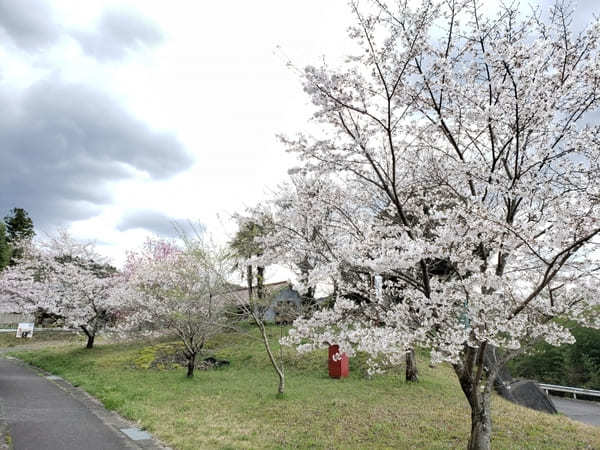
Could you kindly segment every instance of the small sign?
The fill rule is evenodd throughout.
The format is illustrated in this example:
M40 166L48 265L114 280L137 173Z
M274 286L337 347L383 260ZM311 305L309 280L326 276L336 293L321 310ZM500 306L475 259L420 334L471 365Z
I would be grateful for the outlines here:
M34 323L19 323L18 326L16 334L17 339L18 338L32 338L34 326Z

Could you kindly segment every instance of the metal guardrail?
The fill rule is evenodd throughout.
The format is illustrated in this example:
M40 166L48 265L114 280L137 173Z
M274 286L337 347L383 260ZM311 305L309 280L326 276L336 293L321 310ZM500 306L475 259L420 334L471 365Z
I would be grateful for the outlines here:
M559 392L563 392L572 394L573 398L577 400L577 395L589 396L596 397L600 398L600 391L587 389L563 386L548 384L541 383L537 383L539 387L545 391L547 396L550 391Z

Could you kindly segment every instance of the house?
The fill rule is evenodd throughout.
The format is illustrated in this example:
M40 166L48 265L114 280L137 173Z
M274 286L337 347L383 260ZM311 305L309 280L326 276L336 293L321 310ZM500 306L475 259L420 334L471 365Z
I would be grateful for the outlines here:
M267 322L274 322L291 323L299 314L302 310L302 299L299 293L293 289L290 282L285 281L281 282L271 283L264 284L265 298L268 304L264 305L263 319ZM245 305L249 304L249 297L248 288L240 288L227 292L226 296L230 296L238 305ZM257 287L253 286L253 294L256 295Z

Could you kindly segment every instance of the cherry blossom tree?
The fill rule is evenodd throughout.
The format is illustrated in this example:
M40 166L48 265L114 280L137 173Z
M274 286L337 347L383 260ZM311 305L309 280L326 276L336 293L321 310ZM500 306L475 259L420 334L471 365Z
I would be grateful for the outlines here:
M375 227L381 227L380 221L386 216L386 200L379 192L360 180L347 180L343 183L323 174L317 178L303 171L292 173L290 182L281 185L271 201L263 202L260 214L269 215L272 225L270 232L260 239L265 250L262 260L272 264L284 264L296 272L297 276L296 288L301 292L313 291L317 285L333 291L333 295L338 294L364 307L351 310L355 320L360 321L369 310L365 306L371 302L371 293L363 291L365 286L373 289L377 277L371 267L356 259L356 249L367 248ZM396 358L406 358L406 381L417 381L418 373L412 348L401 348ZM304 315L315 308L303 308ZM337 274L331 277L332 270ZM366 253L365 258L372 258ZM341 284L344 290L338 289Z
M183 249L168 241L157 239L148 239L142 249L129 253L124 271L130 289L123 319L125 328L148 326L158 332L174 332L184 345L184 353L187 360L187 377L193 377L197 357L201 354L208 339L228 326L229 317L225 314L227 308L231 303L228 293L232 288L225 278L230 271L229 255L225 250L198 239L185 239L186 245Z
M316 107L315 120L322 125L322 135L283 139L315 176L331 176L350 190L362 185L379 192L386 203L365 236L346 252L348 264L368 268L382 283L345 283L341 266L319 262L310 271L338 279L339 294L359 288L369 301L358 304L339 295L334 308L297 321L287 341L306 351L334 339L347 354L361 349L380 359L391 359L418 344L431 348L432 362L450 362L472 410L469 449L490 449L492 426L490 404L493 383L502 366L531 343L540 340L556 345L573 341L572 335L555 318L568 318L590 327L600 327L597 292L599 261L594 253L600 228L600 127L586 120L599 107L600 59L598 50L600 31L598 19L581 33L571 32L572 11L569 2L559 2L546 11L523 12L517 4L500 5L487 13L479 1L425 0L413 7L414 2L374 0L365 11L350 2L357 19L349 34L362 50L350 56L342 67L307 67L302 73L305 89ZM503 356L496 361L483 362L488 347L501 349Z
M24 312L35 312L42 311L61 317L66 326L80 328L87 337L86 348L93 348L94 340L99 331L114 322L119 311L123 281L119 274L95 251L94 244L89 242L80 242L72 238L68 233L61 231L57 236L40 243L29 242L23 248L22 258L13 266L7 267L0 276L0 293L2 297L4 310Z
M27 314L34 313L40 308L44 310L50 310L53 306L51 302L54 298L49 288L46 296L40 293L43 288L48 288L47 284L39 283L39 271L37 255L38 248L33 247L32 243L29 243L21 247L23 251L17 261L17 264L6 268L0 275L0 312L7 313L22 313Z
M321 200L328 196L320 195L321 190L327 190L333 195L335 186L326 179L319 180L304 173L291 174L290 182L280 185L272 200L263 204L263 210L268 208L268 212L261 212L271 218L272 226L269 233L261 239L265 250L265 258L272 263L285 265L296 273L297 279L296 287L302 295L304 306L311 306L316 288L313 269L317 266L316 259L323 263L337 260L335 237L340 230L334 222L333 209L339 205L324 205ZM344 233L338 236L348 235Z

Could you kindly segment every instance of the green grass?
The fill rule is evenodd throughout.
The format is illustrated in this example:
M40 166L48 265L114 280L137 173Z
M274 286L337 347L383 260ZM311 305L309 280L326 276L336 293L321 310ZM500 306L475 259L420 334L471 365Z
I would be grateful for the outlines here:
M81 342L83 346L85 341L82 335L77 333L72 333L60 331L50 331L38 332L34 331L32 338L16 338L16 329L15 332L9 333L0 333L0 349L12 347L41 345L46 346L53 343L60 345L67 343Z
M87 351L81 344L16 353L22 359L63 377L99 398L106 406L133 420L176 449L305 448L362 448L366 449L409 448L445 449L466 447L470 425L470 411L453 374L448 367L430 368L422 357L419 365L421 380L417 385L405 384L399 371L367 379L364 375L364 361L360 357L351 359L351 377L341 380L328 379L326 367L326 351L300 356L290 349L285 349L287 394L281 399L276 397L277 379L269 364L261 342L251 337L225 333L209 343L216 357L230 359L231 367L197 372L193 379L186 379L184 369L149 369L155 354L171 344L164 341L157 343L104 344ZM494 425L493 447L499 449L551 449L600 448L600 429L574 422L563 416L552 416L525 409L495 397L493 401ZM272 328L274 341L280 330Z

